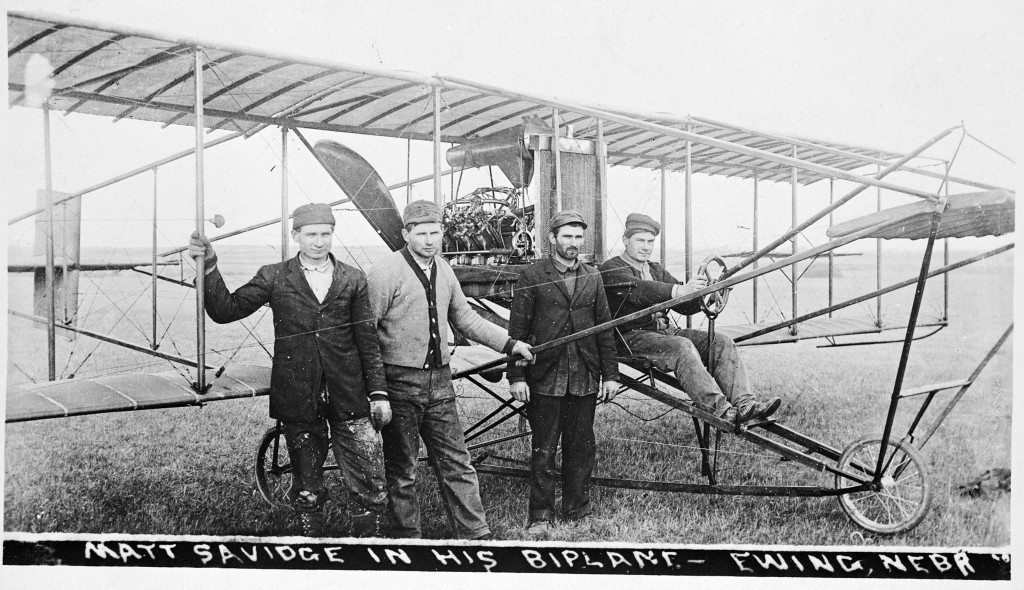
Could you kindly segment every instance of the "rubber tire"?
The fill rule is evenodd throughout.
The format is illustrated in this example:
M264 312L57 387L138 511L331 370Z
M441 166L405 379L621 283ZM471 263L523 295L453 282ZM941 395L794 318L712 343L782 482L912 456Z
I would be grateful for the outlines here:
M889 439L887 450L890 459L895 452L908 460L900 479L906 489L913 485L921 490L902 500L914 505L909 515L901 509L902 518L896 519L891 518L883 519L869 514L858 504L868 500L882 514L892 517L892 504L885 499L895 497L887 490L858 492L837 496L840 506L850 519L863 528L879 535L894 535L912 530L921 522L929 510L931 499L931 485L924 458L918 450L910 444ZM870 469L874 469L882 439L881 435L870 435L861 438L848 445L839 459L838 465L841 470L851 471L850 464L859 453L860 462L869 462ZM835 475L836 488L849 486L852 482L840 475ZM890 464L891 471L896 462Z
M254 463L254 474L257 487L264 501L272 507L279 507L288 505L288 492L291 487L292 478L288 453L284 439L283 430L275 426L270 428L264 433L257 448ZM277 464L273 465L273 443L279 438Z

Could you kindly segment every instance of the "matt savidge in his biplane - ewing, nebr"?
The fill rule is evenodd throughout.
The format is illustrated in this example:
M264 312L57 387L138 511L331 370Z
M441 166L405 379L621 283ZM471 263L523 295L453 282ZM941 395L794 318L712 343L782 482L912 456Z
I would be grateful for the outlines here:
M294 474L289 497L307 537L324 535L323 506L328 497L324 484L323 467L329 445L343 471L345 484L354 501L349 507L352 536L378 536L383 533L387 505L380 429L392 419L374 320L370 309L366 279L362 271L336 260L330 250L336 220L328 204L316 203L299 206L293 213L292 237L299 247L299 255L283 262L263 266L249 282L230 293L217 267L217 257L209 240L195 232L188 247L193 258L205 254L205 309L213 321L225 324L248 316L269 302L274 317L275 339L270 392L270 416L281 421Z

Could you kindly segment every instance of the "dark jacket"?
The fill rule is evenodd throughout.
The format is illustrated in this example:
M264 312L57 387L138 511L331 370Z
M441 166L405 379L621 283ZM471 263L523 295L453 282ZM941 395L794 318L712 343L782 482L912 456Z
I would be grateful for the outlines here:
M275 339L270 398L270 417L287 422L306 422L316 420L320 380L325 377L331 401L344 420L369 416L369 391L387 391L374 319L369 306L366 278L361 271L337 261L331 256L334 266L333 282L321 305L305 278L297 257L280 263L263 266L251 280L233 293L229 292L219 271L215 270L205 277L205 309L213 322L226 323L247 317L266 303L270 303L275 331Z
M581 263L573 296L569 297L561 277L550 258L532 264L522 272L515 286L509 321L509 336L536 346L609 321L611 317L600 274L595 268ZM557 388L559 367L564 367L568 352L565 346L539 353L534 364L518 368L511 362L508 368L508 382L526 381L530 388L549 395L564 395L565 391ZM618 380L615 340L612 331L605 331L576 341L580 360L595 384L602 376L606 380ZM567 375L561 375L561 383L566 381Z
M642 280L640 271L625 261L619 255L602 263L600 267L611 311L615 319L672 299L673 286L681 283L658 262L649 262L652 281ZM620 332L624 334L635 329L655 330L657 313L626 323L619 327ZM672 310L685 315L691 315L700 311L700 299L694 299L671 308Z

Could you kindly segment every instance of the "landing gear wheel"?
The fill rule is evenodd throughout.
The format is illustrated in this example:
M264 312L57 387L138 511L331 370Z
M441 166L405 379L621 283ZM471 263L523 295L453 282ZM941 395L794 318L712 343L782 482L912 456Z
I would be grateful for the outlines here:
M874 533L882 535L893 535L911 530L921 522L930 507L931 488L923 457L918 450L908 443L890 440L886 447L886 456L883 462L883 474L878 489L849 493L837 497L844 512L858 525ZM840 457L838 468L850 472L874 472L882 440L881 435L871 435L859 439L848 446ZM835 476L836 487L848 486L852 482L840 475Z
M273 508L288 505L288 494L292 484L292 473L288 453L285 444L283 430L275 426L267 430L262 437L257 450L254 463L254 474L257 487L263 499Z

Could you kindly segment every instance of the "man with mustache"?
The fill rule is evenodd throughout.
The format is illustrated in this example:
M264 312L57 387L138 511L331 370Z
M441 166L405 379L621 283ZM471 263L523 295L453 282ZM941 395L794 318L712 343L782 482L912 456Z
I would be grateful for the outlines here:
M405 248L377 262L368 274L371 307L378 322L378 334L394 419L383 430L385 466L392 538L417 538L421 537L420 514L416 485L420 437L426 446L456 537L468 539L487 539L491 537L480 497L478 476L470 460L458 414L449 366L448 323L469 339L506 354L515 354L527 360L533 359L527 344L510 339L504 330L473 312L450 265L440 256L443 233L442 212L434 202L423 200L410 202L403 213Z
M528 536L549 535L555 515L556 455L560 438L562 446L562 515L572 522L588 517L593 511L590 501L590 482L596 456L593 424L599 389L604 401L611 401L619 390L614 333L605 331L541 353L533 364L510 363L508 371L511 392L516 400L527 403L527 411L532 433ZM522 272L516 284L511 308L509 334L536 346L612 320L601 277L596 269L577 260L587 225L578 211L562 211L551 218L549 237L553 251L551 257L533 264Z
M726 420L738 424L755 419L768 417L780 407L782 401L776 396L761 403L753 395L744 364L732 339L722 334L715 335L713 376L705 367L710 353L707 331L683 329L670 325L667 312L663 311L622 325L619 329L625 346L633 355L647 359L659 370L674 373L680 387L692 399ZM649 261L654 242L662 226L649 216L637 213L627 215L623 237L624 253L606 261L600 267L613 314L617 318L707 287L707 279L700 272L683 285L659 263ZM700 310L699 298L671 308L676 312L690 316Z

